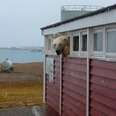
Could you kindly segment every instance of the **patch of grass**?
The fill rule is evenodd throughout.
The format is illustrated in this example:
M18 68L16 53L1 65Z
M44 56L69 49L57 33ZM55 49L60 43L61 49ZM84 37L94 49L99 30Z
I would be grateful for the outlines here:
M8 107L24 106L37 105L42 105L42 84L38 81L27 81L29 82L25 81L27 82L8 82L0 83L0 106L1 108Z

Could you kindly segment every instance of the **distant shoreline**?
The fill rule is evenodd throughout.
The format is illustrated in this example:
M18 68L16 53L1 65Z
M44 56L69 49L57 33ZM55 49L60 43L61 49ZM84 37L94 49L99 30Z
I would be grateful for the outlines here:
M14 63L24 63L39 62L43 62L44 54L42 50L43 49L33 49L19 48L0 48L0 55L1 53L0 60L0 64L2 62L7 58L8 58Z
M23 50L30 51L35 52L35 51L39 52L43 52L43 47L37 47L39 48L34 47L36 48L32 47L24 47L20 48L12 47L10 48L0 48L0 50L20 50L25 51Z

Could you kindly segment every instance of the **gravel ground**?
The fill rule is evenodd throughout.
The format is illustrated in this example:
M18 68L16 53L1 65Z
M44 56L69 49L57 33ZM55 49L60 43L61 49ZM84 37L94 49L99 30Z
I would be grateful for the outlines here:
M0 116L35 116L33 113L31 108L14 108L10 109L0 110Z
M0 111L0 116L43 116L42 112L43 112L41 108L37 106L33 106L35 107L28 107L16 108L2 109Z
M7 83L8 87L9 86L13 85L13 88L15 86L12 84L16 83L17 84L16 82L27 82L28 85L28 82L36 81L41 80L42 82L43 78L42 80L43 76L43 64L41 63L28 63L26 64L14 64L14 71L11 73L2 73L0 70L0 84L3 85L5 84L3 83ZM41 114L41 110L42 112L41 108L37 107L39 106L36 106L32 107L22 107L12 108L4 109L0 109L0 116L44 116L42 115ZM6 88L3 88L3 90L6 90Z

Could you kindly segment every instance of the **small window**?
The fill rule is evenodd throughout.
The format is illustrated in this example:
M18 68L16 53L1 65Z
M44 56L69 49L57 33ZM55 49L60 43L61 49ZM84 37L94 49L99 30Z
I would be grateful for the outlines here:
M82 49L81 50L83 51L87 51L87 34L83 34L85 35L82 35Z
M74 36L73 39L73 51L79 51L79 36Z
M102 51L103 49L103 33L101 32L96 32L98 33L94 33L94 40L93 47L94 51Z
M107 50L105 51L109 52L113 52L112 53L116 52L116 31L108 31L107 34Z

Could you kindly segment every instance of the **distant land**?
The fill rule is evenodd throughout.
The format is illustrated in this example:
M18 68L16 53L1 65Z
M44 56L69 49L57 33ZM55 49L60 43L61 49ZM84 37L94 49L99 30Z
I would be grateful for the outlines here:
M34 52L34 51L37 52L35 51L42 52L43 52L44 48L42 47L4 47L0 48L1 49L5 49L18 50L26 50Z

